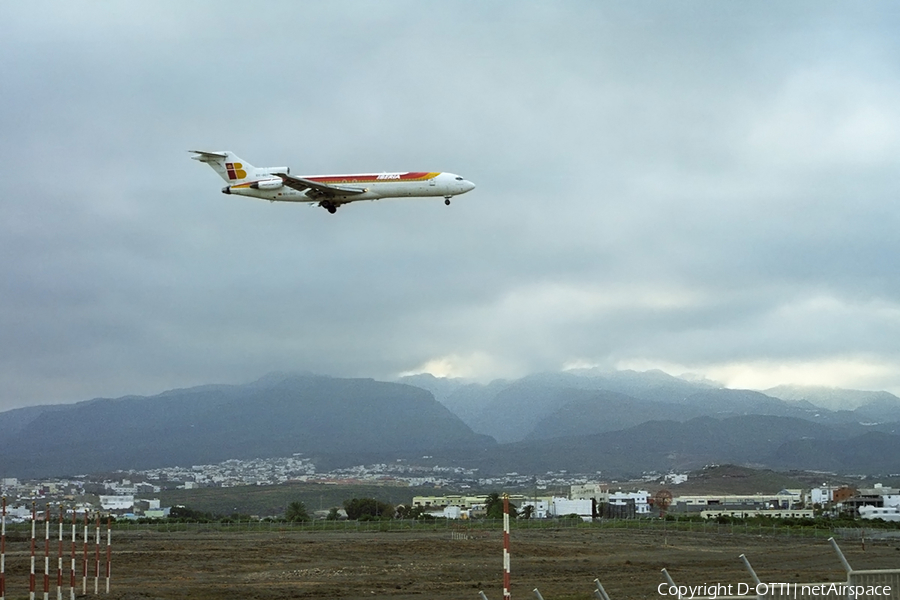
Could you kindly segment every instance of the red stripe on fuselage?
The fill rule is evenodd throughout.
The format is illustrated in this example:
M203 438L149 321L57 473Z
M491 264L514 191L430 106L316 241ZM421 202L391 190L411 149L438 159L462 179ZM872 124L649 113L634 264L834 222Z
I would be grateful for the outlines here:
M406 173L376 174L357 174L322 176L307 176L302 178L319 183L341 184L352 183L370 183L400 181L422 181L434 178L441 173L435 172L408 172Z

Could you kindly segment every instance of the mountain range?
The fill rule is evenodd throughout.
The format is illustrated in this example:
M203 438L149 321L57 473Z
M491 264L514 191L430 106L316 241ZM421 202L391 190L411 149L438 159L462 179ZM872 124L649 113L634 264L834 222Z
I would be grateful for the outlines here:
M475 433L428 392L408 385L364 379L341 379L313 376L272 375L247 385L211 385L166 392L157 396L98 399L66 406L33 407L0 413L0 470L6 476L62 475L121 469L145 469L168 465L212 464L226 460L301 454L349 458L394 453L417 456L426 453L496 445L492 438Z
M671 376L660 371L618 371L610 373L583 371L532 375L510 382L496 381L485 386L458 380L445 380L426 374L401 378L402 382L428 390L475 431L494 437L499 443L619 430L652 420L685 421L702 415L721 419L740 415L759 415L797 418L823 424L848 425L863 423L881 424L900 421L900 398L886 392L873 392L793 387L776 388L766 393L756 391L725 388L708 381L693 382ZM831 410L821 404L833 404L835 396L852 399L853 409Z
M886 392L783 387L762 392L727 389L707 380L689 381L657 371L537 373L514 381L499 380L486 384L416 374L394 382L276 373L244 385L210 385L165 392L156 396L90 400L76 404L29 407L0 413L0 477L58 476L112 470L215 463L225 460L301 454L315 459L322 468L408 458L478 468L480 473L604 472L604 476L621 477L647 471L683 470L724 462L780 469L804 469L877 474L900 472L900 398Z

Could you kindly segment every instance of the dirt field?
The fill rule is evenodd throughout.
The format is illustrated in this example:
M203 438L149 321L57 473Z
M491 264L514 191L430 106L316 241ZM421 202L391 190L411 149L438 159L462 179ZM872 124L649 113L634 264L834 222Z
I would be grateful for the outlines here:
M396 600L479 600L478 591L483 589L490 600L501 600L502 564L501 532L476 530L469 539L451 539L449 531L381 532L161 533L145 532L116 532L113 543L112 599L262 599L307 598L355 600L385 598ZM678 584L750 582L737 556L746 554L763 581L786 582L845 581L840 563L827 541L748 535L606 530L592 527L552 530L513 530L511 535L512 597L533 598L532 590L537 586L546 600L591 599L594 579L599 577L612 599L659 598L656 587L663 581L660 571L665 566ZM842 547L853 569L900 568L900 540L861 548L859 543L843 542ZM7 599L27 598L29 565L28 542L15 538L7 543ZM38 540L38 599L43 593L43 540ZM56 597L56 542L51 543L51 599ZM93 576L87 586L93 591Z

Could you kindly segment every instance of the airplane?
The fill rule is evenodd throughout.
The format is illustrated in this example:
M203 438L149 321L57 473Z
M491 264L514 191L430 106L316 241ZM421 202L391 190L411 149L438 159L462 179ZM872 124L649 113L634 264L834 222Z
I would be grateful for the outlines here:
M289 167L274 167L256 168L229 151L193 151L192 159L209 164L228 184L221 191L225 194L234 194L272 201L315 203L334 214L339 206L356 201L411 197L444 197L445 204L449 205L452 197L473 190L475 185L462 177L451 173L433 172L405 172L333 175L291 176Z

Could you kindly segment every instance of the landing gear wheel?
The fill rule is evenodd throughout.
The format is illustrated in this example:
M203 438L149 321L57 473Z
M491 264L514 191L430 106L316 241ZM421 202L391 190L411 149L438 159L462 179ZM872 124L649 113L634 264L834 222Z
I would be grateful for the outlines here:
M452 203L451 202L450 198L445 198L445 205L449 205L448 206Z
M318 205L326 209L329 213L333 214L337 211L337 206L333 202L327 201L321 201Z
M332 205L330 205L325 208L327 209L329 213L334 214L336 213L336 207Z

